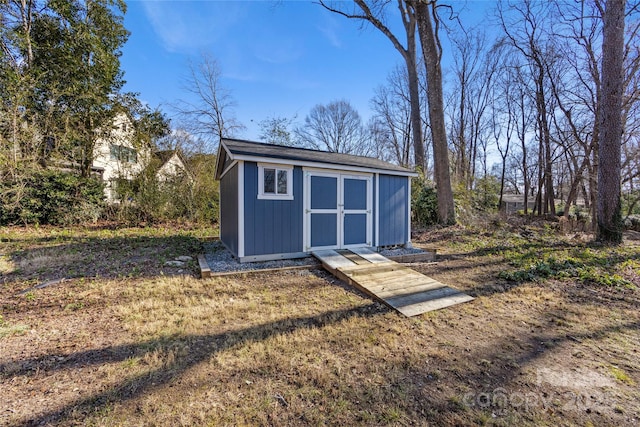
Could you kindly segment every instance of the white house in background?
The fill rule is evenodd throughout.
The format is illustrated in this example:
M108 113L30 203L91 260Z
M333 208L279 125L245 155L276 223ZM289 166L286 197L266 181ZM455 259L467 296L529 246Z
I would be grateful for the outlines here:
M108 202L117 201L116 184L118 179L132 180L148 165L151 158L151 151L149 147L141 148L135 145L135 132L132 119L125 113L120 113L115 116L111 129L98 139L94 148L94 155L93 168L101 172L102 178L105 183L105 196Z
M166 150L164 151L158 151L153 154L154 158L158 159L158 168L156 172L156 177L160 183L166 182L172 178L178 176L185 175L191 178L186 162L178 150Z
M153 152L150 145L136 143L133 121L126 113L119 113L114 119L111 129L97 140L94 152L93 170L100 175L105 183L105 197L108 202L118 202L118 197L116 189L118 180L132 180L146 168L152 164L152 159L157 158L158 162L152 165L157 168L156 175L159 182L166 182L170 177L186 174L190 176L186 163L178 151L172 150Z

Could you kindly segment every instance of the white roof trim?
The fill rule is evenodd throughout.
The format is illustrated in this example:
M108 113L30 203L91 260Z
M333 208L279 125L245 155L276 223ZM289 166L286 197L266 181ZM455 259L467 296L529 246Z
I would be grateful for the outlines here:
M220 175L220 179L221 179L239 162L233 159L231 163Z
M418 177L418 174L410 171L406 172L375 168L371 168L348 165L306 161L300 160L295 160L272 157L268 157L242 154L235 155L228 152L233 160L239 160L265 163L289 165L345 171L377 173L400 176Z
M234 158L226 145L221 141L219 145L219 148L216 159L216 164L214 170L216 174L220 166L222 166L220 163L222 157L222 150L224 149L227 157L232 161L232 165L228 167L224 170L220 172L220 175L218 179L221 179L231 168L236 162ZM215 175L214 178L215 180Z

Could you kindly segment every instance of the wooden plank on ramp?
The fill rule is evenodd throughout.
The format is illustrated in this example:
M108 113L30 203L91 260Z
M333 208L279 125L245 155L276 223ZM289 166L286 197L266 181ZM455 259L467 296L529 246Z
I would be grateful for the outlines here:
M365 247L359 248L354 248L350 250L352 252L372 263L378 263L391 261L389 259L370 249Z
M341 267L347 267L351 266L355 264L334 250L324 250L320 251L313 252L313 255L322 262L323 266L331 272L334 272L330 270L336 270Z
M366 248L357 248L348 253L342 251L346 256L334 250L327 250L311 252L314 256L320 260L325 268L334 275L345 282L350 284L408 317L417 315L430 311L473 300L471 296L437 281L405 266L390 260L385 257Z

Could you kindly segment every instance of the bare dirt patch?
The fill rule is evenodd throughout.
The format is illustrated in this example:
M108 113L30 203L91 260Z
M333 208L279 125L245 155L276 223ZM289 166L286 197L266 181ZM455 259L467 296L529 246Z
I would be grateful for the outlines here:
M295 271L200 280L190 275L166 275L163 259L193 253L204 233L182 230L162 232L134 229L103 237L104 230L71 230L68 237L21 229L1 230L3 257L19 268L2 276L0 333L0 424L13 425L550 425L637 425L640 414L638 351L640 347L640 299L638 293L638 247L629 242L614 251L532 230L473 230L458 227L427 232L414 239L443 253L438 263L414 265L420 271L477 297L473 302L408 319L371 300L321 271ZM62 245L70 255L69 266L43 262L36 268L20 264L30 256ZM63 283L20 295L26 284L56 277L70 268L93 274L69 279ZM90 251L69 251L75 243Z

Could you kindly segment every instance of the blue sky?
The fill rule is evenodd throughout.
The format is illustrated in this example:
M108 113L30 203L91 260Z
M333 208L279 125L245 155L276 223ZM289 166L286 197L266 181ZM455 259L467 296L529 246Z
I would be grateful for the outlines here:
M124 25L132 33L123 50L121 61L127 83L124 90L141 93L139 98L153 107L158 106L170 115L169 105L189 96L183 87L189 61L198 61L202 53L212 54L217 60L223 73L222 84L230 90L236 102L235 116L247 128L238 136L259 140L259 122L268 117L296 117L300 123L313 106L341 99L349 100L365 121L371 116L369 102L376 87L384 83L389 72L401 61L401 57L386 37L372 27L362 28L357 22L329 12L309 1L213 1L151 0L146 1L129 1ZM480 20L493 1L451 1L465 23ZM391 15L390 26L398 34L403 34L399 16Z

